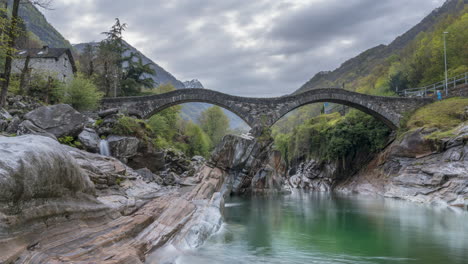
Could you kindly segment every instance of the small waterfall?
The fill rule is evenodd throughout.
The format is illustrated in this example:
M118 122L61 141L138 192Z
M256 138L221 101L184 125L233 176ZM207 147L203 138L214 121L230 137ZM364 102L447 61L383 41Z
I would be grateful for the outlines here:
M101 141L100 139L100 144L99 148L100 150L100 154L104 156L109 156L111 155L110 152L108 141L104 139L102 139Z

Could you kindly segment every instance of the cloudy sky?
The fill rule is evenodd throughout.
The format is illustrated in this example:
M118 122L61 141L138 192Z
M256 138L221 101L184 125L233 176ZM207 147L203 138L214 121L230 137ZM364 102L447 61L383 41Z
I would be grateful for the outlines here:
M413 26L434 9L442 5L445 0L130 0L53 0L53 10L44 12L48 20L72 43L77 43L102 40L101 32L108 30L117 16L129 26L123 37L130 43L182 81L197 78L208 88L232 94L248 96L277 96L293 92L319 71L336 69L342 62L377 44L387 44Z

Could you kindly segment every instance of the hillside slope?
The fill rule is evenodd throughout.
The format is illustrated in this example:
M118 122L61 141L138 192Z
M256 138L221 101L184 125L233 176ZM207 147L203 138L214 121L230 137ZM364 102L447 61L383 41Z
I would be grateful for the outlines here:
M32 33L34 37L40 40L42 44L47 45L51 47L71 47L70 43L50 24L42 13L34 6L30 4L21 4L19 12L20 17L24 20L27 29ZM12 3L12 0L8 1Z
M357 56L345 62L338 68L332 71L319 72L294 93L298 93L317 88L332 87L341 87L344 83L346 89L355 90L366 93L377 94L385 94L382 82L386 80L391 72L391 66L396 62L404 64L406 59L411 60L414 55L414 50L417 50L418 46L428 44L426 43L417 43L429 34L440 33L441 29L444 29L466 13L468 0L447 0L442 7L436 9L415 26L402 35L398 37L388 45L381 45L368 49ZM419 85L425 81L431 81L426 78L422 78L418 80L412 80L412 85ZM466 56L467 50L462 48L458 56ZM459 41L463 41L463 36L458 36ZM432 75L440 75L443 69L443 67L440 72ZM458 38L454 33L452 38ZM434 76L434 80L441 77ZM443 35L436 35L440 38ZM434 39L435 35L430 37Z

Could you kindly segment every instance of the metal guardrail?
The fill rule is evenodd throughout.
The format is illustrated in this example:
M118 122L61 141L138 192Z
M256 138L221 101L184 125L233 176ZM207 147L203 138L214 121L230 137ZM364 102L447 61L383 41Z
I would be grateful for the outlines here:
M437 91L441 91L445 96L445 80L424 87L414 88L409 88L398 92L400 96L409 97L436 97ZM468 84L468 72L458 75L454 77L448 79L447 84L448 90L452 89L461 84Z

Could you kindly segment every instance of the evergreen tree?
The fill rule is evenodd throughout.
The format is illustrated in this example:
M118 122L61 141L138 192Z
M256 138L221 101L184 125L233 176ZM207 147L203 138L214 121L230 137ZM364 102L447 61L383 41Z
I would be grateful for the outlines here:
M121 83L123 67L123 54L126 50L123 39L123 33L127 26L124 22L123 25L117 17L115 23L108 32L102 32L107 37L98 45L97 61L100 70L97 82L99 86L104 92L107 97L112 96L117 96L120 92Z
M143 64L143 61L141 55L131 52L130 56L123 58L127 65L124 69L122 81L122 90L123 94L127 96L134 95L138 95L141 91L142 88L150 88L154 87L155 83L153 79L147 76L150 75L155 75L155 70L151 66L151 64Z

